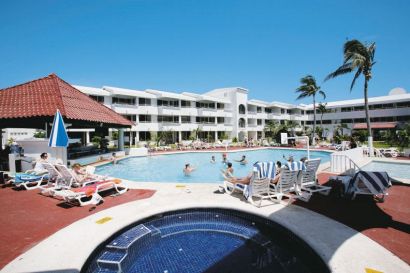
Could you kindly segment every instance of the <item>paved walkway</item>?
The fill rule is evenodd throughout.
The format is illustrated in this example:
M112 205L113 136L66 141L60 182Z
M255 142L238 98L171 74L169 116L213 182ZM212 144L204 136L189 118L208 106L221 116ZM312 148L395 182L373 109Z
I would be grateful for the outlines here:
M66 206L58 200L40 195L38 190L33 190L29 191L23 190L16 191L10 187L0 188L0 215L1 219L0 224L0 269L15 258L52 234L76 221L100 211L120 204L132 201L151 197L155 191L151 190L130 190L126 193L117 197L106 197L104 203L98 206L76 207Z
M109 208L116 209L125 206L137 211L139 207L143 208L136 217L142 217L143 213L148 213L147 208L160 201L160 205L169 200L169 206L162 206L164 210L181 203L186 204L186 198L191 199L192 204L200 204L204 206L211 204L227 204L245 208L257 213L263 212L278 218L285 212L294 212L293 206L283 209L283 205L273 205L259 209L246 204L240 197L233 197L226 194L218 195L212 193L217 189L217 185L188 185L184 187L179 187L174 184L146 183L138 183L137 187L146 189L134 189L119 197L107 197L102 205L95 207L65 207L57 200L39 195L37 191L16 191L10 188L0 188L0 195L0 242L0 268L22 253L33 247L52 234L62 234L67 231L70 235L69 229L63 229L72 223L83 218L97 213L96 217L107 214L114 215ZM307 203L297 201L294 204L322 214L338 221L356 230L372 239L399 257L408 264L410 264L410 197L410 186L402 185L395 185L389 191L389 195L384 203L376 203L368 198L359 198L355 201L349 201L316 195ZM337 239L339 245L335 248L340 249L342 244L348 244L356 235L351 235ZM80 228L87 228L87 224L93 221L86 218L72 225ZM319 180L324 183L330 174L324 173L319 175ZM333 233L326 230L330 226L318 224L323 228L316 232ZM150 198L145 201L136 203L131 201L139 200L145 198ZM330 258L337 253L327 253ZM127 221L136 221L126 216ZM159 194L153 195L156 189ZM189 187L193 192L186 191ZM125 204L119 207L113 207L121 204ZM277 209L283 210L280 214ZM331 241L326 243L331 245Z

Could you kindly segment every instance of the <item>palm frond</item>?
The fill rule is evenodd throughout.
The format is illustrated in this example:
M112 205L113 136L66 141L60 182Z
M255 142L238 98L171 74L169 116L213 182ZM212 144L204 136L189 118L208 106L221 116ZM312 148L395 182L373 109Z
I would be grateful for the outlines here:
M352 72L353 70L352 66L351 65L349 66L342 66L337 69L337 70L332 73L331 73L327 76L326 77L324 81L326 81L333 78L337 77L344 74Z
M359 77L363 70L362 68L359 68L355 74L355 75L352 82L350 88L350 90L351 92L357 79Z
M310 94L306 93L302 93L296 98L297 100L305 98L310 96Z
M324 91L320 90L317 92L321 95L322 95L323 98L326 99L326 95Z

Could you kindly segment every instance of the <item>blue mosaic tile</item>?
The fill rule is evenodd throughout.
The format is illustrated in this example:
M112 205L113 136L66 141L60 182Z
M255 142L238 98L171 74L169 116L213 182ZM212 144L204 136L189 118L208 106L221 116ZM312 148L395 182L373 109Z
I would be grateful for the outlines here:
M255 216L227 210L190 210L161 215L150 219L139 225L132 227L105 245L99 255L90 263L86 272L149 272L172 273L229 272L254 273L277 272L329 272L325 263L315 266L310 263L315 256L302 257L310 253L308 248L304 245L292 246L297 237L280 227L265 219Z

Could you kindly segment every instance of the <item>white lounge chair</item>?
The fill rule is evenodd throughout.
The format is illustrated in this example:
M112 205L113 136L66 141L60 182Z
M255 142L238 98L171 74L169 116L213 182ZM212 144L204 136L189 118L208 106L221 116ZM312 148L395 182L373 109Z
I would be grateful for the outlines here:
M372 195L376 196L380 201L384 200L384 197L388 195L387 190L392 184L387 172L378 172L362 171L358 171L351 180L347 188L346 193L351 195L352 201L357 195L361 194L368 195Z
M293 198L294 200L295 196L292 192L297 192L298 191L296 185L297 183L298 171L294 171L288 170L282 169L284 170L281 170L280 178L277 184L272 183L270 184L270 188L271 192L270 195L272 198L276 198L277 201L281 201L283 197L288 197L289 199L289 203ZM300 197L295 197L298 198Z
M107 191L114 190L116 195L124 194L129 188L122 184L120 179L110 179L97 182L86 182L84 186L80 188L67 189L63 190L57 190L53 192L53 197L56 198L61 199L68 203L73 203L78 202L80 206L84 206L93 204L95 205L100 203L104 199L100 194Z
M301 171L298 177L298 186L301 191L300 199L307 202L310 198L313 193L318 192L322 194L327 195L330 193L331 187L327 186L320 185L317 180L317 171L319 167L321 160L320 158L316 159L311 159L306 161L305 166L306 166L305 170Z
M45 183L48 181L49 177L47 173L46 174L38 175L27 173L17 173L14 178L9 181L16 187L23 187L27 190L31 190L39 188Z
M274 177L276 171L275 168L275 164L272 162L258 162L254 164L252 176L248 185L243 184L239 183L233 183L229 181L229 177L225 179L224 184L225 191L230 194L237 192L243 192L244 195L248 202L256 206L260 207L262 200L267 199L273 200L272 199L270 187L270 182Z

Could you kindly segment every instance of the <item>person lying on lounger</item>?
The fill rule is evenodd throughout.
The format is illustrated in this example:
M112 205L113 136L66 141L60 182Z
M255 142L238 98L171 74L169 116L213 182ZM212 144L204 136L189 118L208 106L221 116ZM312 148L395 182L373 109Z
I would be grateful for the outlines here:
M96 175L90 174L89 175L86 171L79 163L75 163L72 167L72 171L73 175L76 179L79 184L75 186L80 186L85 182L97 179L100 178Z
M253 175L253 173L251 172L245 177L239 178L231 176L232 177L226 177L224 178L228 180L228 182L229 182L237 184L249 184Z

